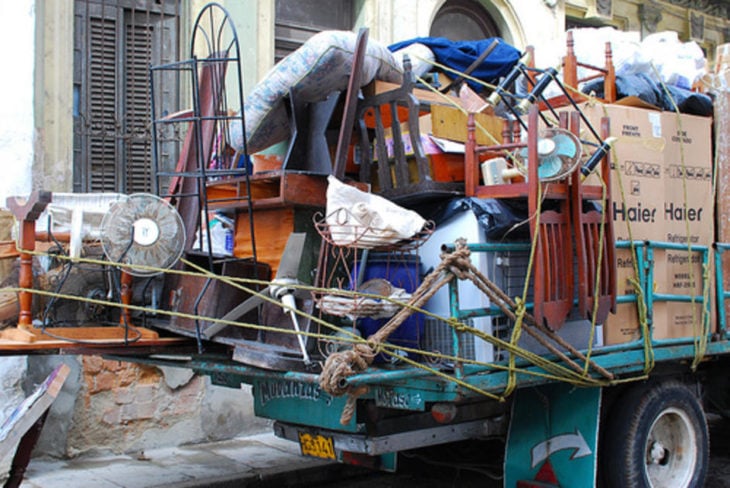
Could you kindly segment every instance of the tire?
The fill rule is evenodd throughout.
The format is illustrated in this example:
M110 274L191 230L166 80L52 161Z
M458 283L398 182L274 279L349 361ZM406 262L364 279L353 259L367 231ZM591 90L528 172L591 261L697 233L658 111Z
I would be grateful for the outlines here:
M709 437L705 415L698 399L687 386L676 381L663 381L634 386L617 399L603 426L599 463L606 488L686 488L703 487L707 473L709 457Z

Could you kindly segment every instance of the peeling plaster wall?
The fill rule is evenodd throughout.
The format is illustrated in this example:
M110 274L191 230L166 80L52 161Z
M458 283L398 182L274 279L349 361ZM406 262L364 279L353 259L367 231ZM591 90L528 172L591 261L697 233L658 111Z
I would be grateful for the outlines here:
M0 43L6 47L3 52L3 60L7 75L0 77L0 91L3 95L0 107L0 158L4 178L0 178L0 206L4 207L7 196L28 194L31 188L34 139L33 106L33 77L35 16L33 0L0 1ZM26 372L26 357L0 357L0 422L4 421L14 409L25 398L22 388ZM2 460L0 469L7 469L12 458ZM7 222L0 231L7 234Z
M4 206L7 197L13 195L25 195L31 191L34 140L33 99L35 13L33 0L0 1L0 45L7 46L3 51L3 63L7 70L7 75L0 78L0 93L4 94L3 101L0 105L0 158L2 162L3 176L0 180L0 205Z

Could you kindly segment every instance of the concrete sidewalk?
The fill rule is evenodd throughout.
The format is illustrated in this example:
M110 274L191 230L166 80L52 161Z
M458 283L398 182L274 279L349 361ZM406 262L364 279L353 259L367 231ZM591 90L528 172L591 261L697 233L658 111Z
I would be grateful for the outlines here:
M111 488L192 487L244 487L248 486L265 487L302 485L332 480L343 474L343 470L353 469L342 465L301 456L297 443L276 438L271 432L219 442L150 450L136 456L124 455L82 456L69 460L59 460L40 458L31 460L25 475L22 487L31 488Z

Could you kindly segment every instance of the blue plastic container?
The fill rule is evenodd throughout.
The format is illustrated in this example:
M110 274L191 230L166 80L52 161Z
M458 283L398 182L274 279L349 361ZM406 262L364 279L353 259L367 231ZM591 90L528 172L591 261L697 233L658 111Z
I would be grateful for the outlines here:
M365 264L362 282L377 278L387 279L394 287L402 288L407 292L412 293L421 285L422 276L420 259L416 254L382 253L370 253ZM424 318L422 314L414 313L405 320L389 337L387 341L394 345L418 349L424 333ZM377 332L390 319L376 319L364 318L357 321L357 326L363 337L367 337ZM390 356L379 355L375 360L379 362L388 360ZM409 353L409 358L416 360L421 359ZM357 268L354 275L357 276Z

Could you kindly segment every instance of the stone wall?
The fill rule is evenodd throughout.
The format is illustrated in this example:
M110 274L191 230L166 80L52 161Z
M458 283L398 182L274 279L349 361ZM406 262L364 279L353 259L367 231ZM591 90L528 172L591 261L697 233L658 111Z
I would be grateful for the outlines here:
M28 358L28 379L26 383L28 392L62 361L71 365L72 371L52 409L34 454L58 457L69 457L91 452L134 453L157 447L224 439L242 434L259 432L269 429L269 422L254 417L250 392L211 385L209 378L193 374L190 370L178 368L161 368L105 359L97 356L50 356Z

